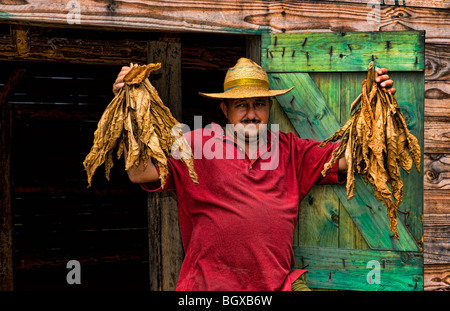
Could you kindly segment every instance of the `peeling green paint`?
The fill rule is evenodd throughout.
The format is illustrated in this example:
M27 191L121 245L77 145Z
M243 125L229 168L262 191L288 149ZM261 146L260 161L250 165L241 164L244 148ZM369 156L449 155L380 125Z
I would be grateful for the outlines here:
M258 29L232 28L234 27L224 27L220 28L221 31L232 34L240 34L255 35L259 35L263 33L269 33L273 32L270 30L272 30L270 26L266 26L260 25L259 24Z
M4 12L0 11L0 18L12 18L13 16L14 15L8 12Z

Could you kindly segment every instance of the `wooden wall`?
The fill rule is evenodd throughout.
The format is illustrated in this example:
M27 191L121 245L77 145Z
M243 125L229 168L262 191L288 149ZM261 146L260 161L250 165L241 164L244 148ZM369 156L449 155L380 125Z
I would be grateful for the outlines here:
M28 30L30 25L43 25L68 28L89 28L121 30L215 33L256 35L266 32L322 32L426 30L425 107L425 145L424 218L425 290L441 290L450 288L450 129L450 113L448 108L450 95L450 3L445 0L420 1L416 0L379 0L379 6L368 0L330 0L326 1L272 0L259 0L246 2L231 0L220 0L136 1L82 0L76 1L0 0L0 22L20 25L11 33L16 39L13 45L0 45L9 49L0 51L0 58L17 59L30 57L35 59L50 58L70 59L75 62L81 57L72 49L80 43L75 39L64 41L57 37L50 41L33 39ZM140 54L140 46L127 40L100 47L86 41L86 49L102 58L102 49L109 48L112 54L121 53L132 58ZM220 55L220 51L205 51L205 53L216 53ZM10 43L11 38L0 37ZM193 66L204 65L193 61ZM109 59L104 62L114 61Z

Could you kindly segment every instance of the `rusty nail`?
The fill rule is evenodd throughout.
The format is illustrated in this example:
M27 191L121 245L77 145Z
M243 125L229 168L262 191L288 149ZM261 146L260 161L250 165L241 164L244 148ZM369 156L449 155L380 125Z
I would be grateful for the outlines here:
M293 50L292 57L296 56L295 55L295 50Z
M283 47L282 52L282 57L284 57L285 51L285 47Z
M343 265L344 269L345 267L345 259L342 259Z
M302 42L302 47L304 47L305 46L308 39L307 36L304 40L303 44Z

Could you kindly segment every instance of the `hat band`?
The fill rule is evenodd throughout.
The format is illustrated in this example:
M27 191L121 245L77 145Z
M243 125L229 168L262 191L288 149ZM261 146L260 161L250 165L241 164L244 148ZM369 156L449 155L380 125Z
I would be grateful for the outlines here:
M251 78L240 78L242 79L237 79L229 81L225 83L224 84L224 92L226 92L233 88L241 86L256 86L261 87L267 89L269 89L269 84L267 81L259 79Z

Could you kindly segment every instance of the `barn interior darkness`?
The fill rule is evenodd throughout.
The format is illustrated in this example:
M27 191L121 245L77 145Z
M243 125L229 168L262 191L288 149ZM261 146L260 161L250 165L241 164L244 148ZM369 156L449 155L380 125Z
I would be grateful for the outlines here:
M15 68L25 68L26 72L6 100L13 112L11 157L14 289L18 291L37 290L147 290L149 286L147 195L139 186L128 181L122 159L115 162L110 181L105 180L103 166L95 176L91 188L87 188L87 181L82 162L92 146L93 134L102 113L113 97L111 88L121 66L48 61L0 61L0 88L4 85ZM182 122L193 128L194 115L202 115L203 126L213 121L224 124L224 119L217 103L198 96L198 91L211 92L221 91L225 70L234 64L238 57L245 57L245 36L185 34L171 34L181 42L182 54ZM58 37L68 36L82 40L86 38L131 38L141 40L157 40L163 34L136 32L114 32L80 29L52 29L46 29L45 33ZM69 269L65 266L69 260L78 260L81 265L81 285L69 285L65 279ZM7 25L1 25L2 32L9 32ZM125 58L123 66L130 63Z

